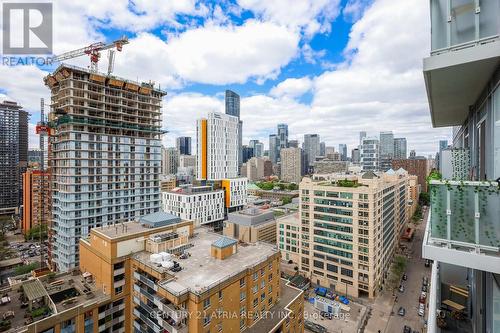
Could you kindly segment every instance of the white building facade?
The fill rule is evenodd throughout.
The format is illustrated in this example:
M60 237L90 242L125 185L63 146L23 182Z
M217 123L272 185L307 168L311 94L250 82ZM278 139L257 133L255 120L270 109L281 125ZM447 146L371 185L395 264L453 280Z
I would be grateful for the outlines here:
M224 208L224 190L213 190L208 186L194 187L178 188L171 191L162 193L162 205L163 211L177 216L184 220L193 220L196 226L223 220L225 215Z
M239 140L239 126L237 117L215 112L210 112L207 118L199 119L197 123L197 179L202 180L221 180L221 179L238 177L239 169L238 163L239 159Z

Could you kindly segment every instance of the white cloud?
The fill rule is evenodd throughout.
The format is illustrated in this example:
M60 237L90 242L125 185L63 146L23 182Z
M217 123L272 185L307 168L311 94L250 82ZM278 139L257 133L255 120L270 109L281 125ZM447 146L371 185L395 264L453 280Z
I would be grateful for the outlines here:
M303 77L301 78L290 78L283 81L271 89L270 95L276 97L283 97L294 98L299 97L311 90L312 86L312 81L307 77Z
M275 0L271 1L265 0L237 0L240 6L253 12L263 19L278 23L293 28L302 29L304 33L308 38L319 32L329 32L331 28L331 22L338 16L340 0L298 0L291 2L287 0Z
M372 0L349 0L346 4L342 11L342 13L344 17L344 19L354 22L360 19L367 8L372 2Z
M271 23L248 20L241 26L213 26L209 25L201 28L186 31L177 38L169 41L166 50L168 56L177 74L184 79L197 82L214 84L243 83L252 78L259 79L275 78L279 73L281 68L287 64L296 55L300 38L298 34L284 27Z

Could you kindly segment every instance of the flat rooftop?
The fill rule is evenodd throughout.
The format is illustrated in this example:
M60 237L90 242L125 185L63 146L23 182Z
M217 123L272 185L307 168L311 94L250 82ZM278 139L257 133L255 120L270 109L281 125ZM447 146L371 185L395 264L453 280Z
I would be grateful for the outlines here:
M276 221L277 224L281 223L294 224L300 225L301 222L300 217L298 212L296 212L291 214L282 216L283 217L279 217Z
M211 256L211 244L223 236L210 232L204 228L199 228L195 230L194 236L190 241L193 246L186 250L190 255L189 258L177 260L182 268L181 272L171 273L174 277L173 279L161 281L160 286L175 295L182 294L188 291L192 292L196 294L200 294L221 282L239 273L264 261L271 256L277 254L278 250L275 246L265 243L260 242L249 244L238 244L237 252L224 260L220 260Z
M281 321L285 319L288 313L291 312L287 308L290 303L297 297L302 297L301 295L303 291L294 287L287 285L288 281L281 279L280 282L280 290L281 290L279 302L272 307L267 314L263 317L256 323L250 327L244 330L245 332L252 333L271 332Z
M186 220L182 220L176 216L168 213L158 212L141 217L139 221L135 221L113 224L115 225L106 225L92 229L92 232L96 232L108 238L112 239L143 233L147 231L157 231L154 229L158 229L158 233L162 231L162 228L180 223L186 222Z

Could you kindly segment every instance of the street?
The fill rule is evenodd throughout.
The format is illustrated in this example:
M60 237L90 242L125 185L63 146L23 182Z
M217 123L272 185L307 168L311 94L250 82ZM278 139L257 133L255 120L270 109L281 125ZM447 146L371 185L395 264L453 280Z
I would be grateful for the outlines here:
M381 293L371 305L372 311L364 332L373 333L383 332L386 333L394 333L403 332L404 325L411 327L413 331L423 332L424 328L425 318L427 318L427 304L424 317L418 316L418 310L419 298L421 291L422 279L425 275L430 279L431 267L425 267L425 260L421 258L422 240L426 225L428 210L423 211L423 221L418 224L408 224L416 229L414 235L413 241L407 243L409 251L409 257L406 270L407 280L402 282L405 289L403 293L395 291L398 299L395 303L392 291L386 290ZM406 310L405 316L399 316L398 311L401 306Z
M404 325L410 326L414 330L422 333L424 325L424 320L427 316L427 305L424 317L420 317L418 314L419 296L421 292L422 283L422 279L425 275L430 280L431 267L425 267L425 260L421 256L423 234L425 230L428 210L423 213L423 221L417 225L413 241L409 243L410 247L410 258L408 259L406 273L408 277L407 281L403 281L403 285L405 289L404 293L396 292L398 300L394 305L393 310L394 314L390 317L386 328L384 332L403 332ZM398 309L402 306L407 311L404 317L398 316Z

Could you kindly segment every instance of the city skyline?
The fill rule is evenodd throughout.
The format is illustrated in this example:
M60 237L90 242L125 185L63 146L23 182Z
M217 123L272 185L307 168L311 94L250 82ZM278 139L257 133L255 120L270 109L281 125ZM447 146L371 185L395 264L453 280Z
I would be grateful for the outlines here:
M434 154L437 140L452 138L450 129L432 129L420 70L421 60L428 52L430 43L428 31L428 2L398 3L392 10L396 14L393 20L384 20L380 13L390 4L387 0L371 1L318 1L287 16L287 5L273 9L265 4L228 3L224 8L211 4L197 4L168 8L147 7L110 9L106 6L98 9L81 3L73 4L78 10L69 10L66 4L54 4L55 23L65 26L61 20L72 19L71 31L56 31L54 42L56 54L81 47L97 40L109 41L119 34L129 35L130 43L116 57L115 71L117 75L145 80L153 80L170 93L164 98L163 127L171 132L163 137L163 145L173 145L177 136L195 136L195 120L210 111L224 112L224 91L229 88L241 95L241 119L246 125L243 131L243 143L255 138L266 143L278 124L285 121L289 124L290 140L296 140L314 129L324 141L332 144L345 143L352 148L358 143L357 136L360 131L374 132L391 130L408 139L408 151L414 149L423 155ZM34 125L39 119L39 97L49 97L41 82L47 71L29 66L1 67L0 94L19 103L30 113L30 148L38 147L38 139L33 133ZM109 19L106 29L93 25L73 14L69 18L67 12L86 14L91 22L96 17ZM256 52L256 59L243 55L227 59L240 47L242 42ZM381 39L371 31L398 31L402 37L395 41ZM215 58L206 52L223 47L230 47L229 52ZM84 57L67 62L86 67L88 59ZM200 21L192 27L184 22L193 17ZM360 82L371 83L362 87L350 77L358 77ZM411 26L423 26L417 36ZM158 67L153 59L160 59L166 65ZM406 84L397 88L390 83L400 81ZM206 60L206 65L198 65L199 56ZM127 18L120 19L111 12L124 14ZM187 57L185 50L195 50ZM384 61L390 53L392 61ZM169 18L163 21L159 13ZM23 86L16 84L22 78ZM409 14L406 7L414 8ZM101 71L106 67L102 60ZM342 91L341 97L334 91ZM392 55L396 48L398 55ZM157 31L165 31L166 36Z

